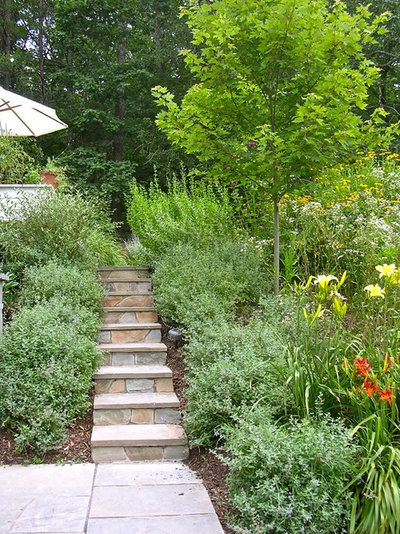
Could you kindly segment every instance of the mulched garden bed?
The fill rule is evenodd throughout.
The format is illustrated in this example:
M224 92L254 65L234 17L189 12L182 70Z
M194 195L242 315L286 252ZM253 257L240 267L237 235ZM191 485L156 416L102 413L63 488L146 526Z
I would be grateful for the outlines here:
M205 448L191 447L189 457L185 462L202 480L209 494L214 507L224 530L225 534L235 534L236 531L230 528L228 524L229 518L233 513L229 503L229 499L226 479L228 472L228 467L211 451ZM175 392L179 399L181 404L181 408L185 407L186 401L183 391L187 384L185 380L185 374L184 357L180 354L179 349L167 338L168 328L164 323L162 326L162 342L166 344L168 348L167 357L167 365L173 372L173 380Z
M91 404L84 416L77 420L68 427L66 437L60 449L47 453L43 458L29 452L23 453L17 453L15 441L10 433L0 430L0 465L39 463L75 463L92 462L91 453L90 439L93 426L93 409L94 387L89 394Z

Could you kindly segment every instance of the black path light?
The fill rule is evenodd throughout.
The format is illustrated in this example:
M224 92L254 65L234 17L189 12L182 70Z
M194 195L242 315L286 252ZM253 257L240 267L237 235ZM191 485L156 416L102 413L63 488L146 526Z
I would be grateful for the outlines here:
M176 348L179 341L181 341L182 337L182 333L177 329L173 328L174 329L170 329L168 333L168 339L173 342L175 348Z
M8 276L2 273L0 273L0 335L2 334L3 328L3 287L4 283L9 281L10 280Z

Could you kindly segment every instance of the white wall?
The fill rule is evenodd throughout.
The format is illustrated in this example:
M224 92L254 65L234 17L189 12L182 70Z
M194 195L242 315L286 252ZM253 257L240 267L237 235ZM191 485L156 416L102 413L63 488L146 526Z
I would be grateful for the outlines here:
M39 197L44 194L54 194L54 190L51 185L39 184L0 184L0 219L5 220L9 219L11 217L18 217L19 205L23 202L25 198L35 196ZM5 210L7 212L6 216Z

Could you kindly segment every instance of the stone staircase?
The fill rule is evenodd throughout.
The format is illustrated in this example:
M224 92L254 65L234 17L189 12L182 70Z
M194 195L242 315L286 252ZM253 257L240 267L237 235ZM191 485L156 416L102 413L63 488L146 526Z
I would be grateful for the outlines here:
M104 355L104 363L95 374L94 425L91 441L93 462L98 463L128 461L181 460L188 456L187 438L180 424L179 401L173 390L172 372L166 365L166 347L161 341L161 326L157 321L158 317L153 305L153 299L148 271L143 267L104 267L99 269L99 275L105 289L104 307L105 315L99 338L99 347Z

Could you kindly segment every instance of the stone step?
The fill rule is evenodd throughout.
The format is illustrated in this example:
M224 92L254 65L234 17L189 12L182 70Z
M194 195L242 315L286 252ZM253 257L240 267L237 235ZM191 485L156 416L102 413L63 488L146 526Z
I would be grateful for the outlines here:
M154 393L152 392L138 392L134 393L104 394L96 395L94 401L94 425L137 424L172 424L180 422L179 401L175 393L171 392Z
M98 269L98 273L101 280L104 281L111 279L124 280L134 280L146 278L147 280L149 277L149 272L147 268L120 267L105 267Z
M120 271L130 270L141 271L148 271L150 267L144 265L140 266L132 266L126 265L124 266L102 266L97 269L100 272L113 270Z
M157 313L153 307L144 307L103 307L105 314L103 324L124 324L157 322L158 318Z
M102 279L101 282L106 292L114 292L125 291L146 293L151 291L151 279L147 278L138 279L138 278L121 279L115 278Z
M172 372L167 366L153 366L106 366L100 367L94 376L95 380L95 391L97 394L108 393L131 393L137 391L160 392L173 392Z
M168 425L150 424L148 425L129 425L95 426L92 433L91 443L92 447L92 459L96 463L130 461L181 460L188 458L187 439L185 433L179 425Z
M106 344L112 343L116 344L121 343L128 343L145 341L150 342L157 343L161 341L161 325L158 323L127 323L123 324L117 323L116 324L110 323L101 326L101 331L99 337L99 343Z
M104 354L104 365L118 366L135 365L165 365L166 361L166 353L167 347L162 343L150 343L142 342L140 343L123 343L117 344L113 343L107 344L101 344L97 346Z
M140 293L136 293L131 291L111 291L104 297L103 302L103 307L151 307L154 305L154 301L153 296L151 292L146 293L144 292Z

